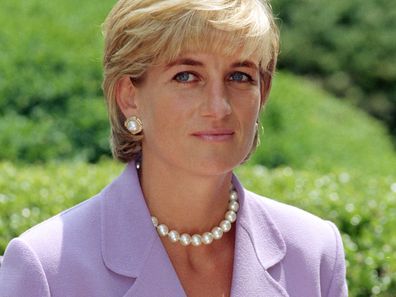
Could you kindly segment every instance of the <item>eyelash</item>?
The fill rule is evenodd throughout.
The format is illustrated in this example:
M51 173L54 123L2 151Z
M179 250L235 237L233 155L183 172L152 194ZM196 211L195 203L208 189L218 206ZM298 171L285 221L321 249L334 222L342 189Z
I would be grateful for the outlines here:
M192 75L196 77L197 77L197 75L191 72L185 71L181 72L180 72L176 74L173 78L173 80L174 80L180 83L190 83L193 81L185 80L180 80L180 76L183 75L187 74L188 75Z
M234 71L230 76L230 81L234 81L239 83L254 82L254 81L250 75L240 71ZM180 76L183 75L192 75L196 77L197 77L197 75L191 72L187 71L183 71L176 74L172 79L180 83L190 83L196 81L194 80L180 80ZM236 74L241 75L247 77L240 80L231 79L232 76Z
M248 74L244 73L245 72L235 71L237 72L233 72L231 76L236 74L241 75L246 77L246 80L233 80L231 81L244 82L253 82L253 81L252 77Z

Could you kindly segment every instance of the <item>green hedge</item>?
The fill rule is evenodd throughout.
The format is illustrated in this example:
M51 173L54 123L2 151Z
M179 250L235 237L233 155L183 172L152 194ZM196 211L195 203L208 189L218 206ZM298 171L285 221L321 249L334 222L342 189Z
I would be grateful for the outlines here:
M335 94L339 97L348 98L355 103L386 121L396 137L396 47L395 41L396 31L396 1L380 0L375 1L367 0L335 0L331 1L321 0L277 0L271 2L278 17L281 30L281 54L279 60L280 67L299 74L306 74L314 77Z
M340 171L329 174L320 174L293 170L289 167L269 170L261 166L246 166L238 170L238 174L246 187L256 192L302 208L336 223L342 232L347 258L350 297L362 297L375 296L390 297L396 295L396 260L394 256L396 252L396 234L394 230L396 223L396 176L375 177L364 174L352 174L346 171ZM0 254L4 252L7 242L31 226L95 194L122 170L122 166L107 161L96 165L89 165L81 163L67 164L50 164L43 166L16 166L11 163L0 163L0 171L2 175L0 182Z
M93 2L83 2L74 0L47 2L38 0L24 1L2 0L0 14L0 87L0 145L9 144L8 148L0 150L0 159L30 162L69 158L75 158L93 161L97 161L103 153L109 155L108 134L109 129L105 106L100 85L102 78L101 64L102 48L101 24L114 1L101 1L100 6Z
M351 105L336 99L308 80L299 79L292 75L280 72L275 76L273 89L268 103L261 117L261 124L263 128L260 139L262 144L252 159L252 163L263 164L268 167L275 167L281 165L288 165L294 168L317 170L324 172L343 168L354 171L378 174L390 174L395 172L396 164L396 155L389 137L384 127L377 121Z

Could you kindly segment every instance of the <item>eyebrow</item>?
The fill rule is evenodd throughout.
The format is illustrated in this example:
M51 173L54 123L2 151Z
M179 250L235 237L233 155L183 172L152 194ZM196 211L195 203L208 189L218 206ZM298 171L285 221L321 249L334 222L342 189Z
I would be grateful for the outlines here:
M166 65L167 70L168 69L174 66L179 65L197 66L203 66L205 65L201 62L193 59L187 58L179 58L181 59L177 59L173 61L172 61Z
M258 70L258 66L253 62L248 60L246 60L242 61L236 62L231 65L233 67L243 67L250 68L256 70Z
M174 66L180 65L195 66L204 66L204 63L201 62L190 58L182 58L172 61L165 66L166 70ZM249 60L245 60L241 61L238 61L232 64L231 63L231 67L243 67L250 68L254 70L258 70L258 66L253 62Z

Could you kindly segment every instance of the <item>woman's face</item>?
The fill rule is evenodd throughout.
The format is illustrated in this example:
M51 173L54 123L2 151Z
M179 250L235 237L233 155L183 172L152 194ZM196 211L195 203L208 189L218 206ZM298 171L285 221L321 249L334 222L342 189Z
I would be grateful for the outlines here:
M136 105L136 114L142 119L144 138L142 142L143 159L149 158L153 162L159 162L169 168L177 168L204 175L215 175L227 173L242 162L250 151L255 133L261 98L259 69L257 60L240 60L240 56L225 56L220 54L206 53L188 53L181 56L170 64L150 67L147 71L144 82L134 87L134 101Z

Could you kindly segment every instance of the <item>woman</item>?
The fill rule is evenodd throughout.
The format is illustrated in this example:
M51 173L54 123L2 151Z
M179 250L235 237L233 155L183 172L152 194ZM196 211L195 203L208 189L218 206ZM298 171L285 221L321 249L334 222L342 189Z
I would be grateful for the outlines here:
M303 211L257 195L244 189L233 174L233 169L245 161L256 146L259 113L268 96L278 54L278 34L269 5L265 0L163 0L119 0L105 21L104 92L107 99L112 131L113 154L119 160L128 163L124 172L98 195L38 225L12 241L8 246L0 273L0 297L38 296L131 296L141 297L216 296L269 296L274 297L347 296L343 247L339 233L335 226Z

